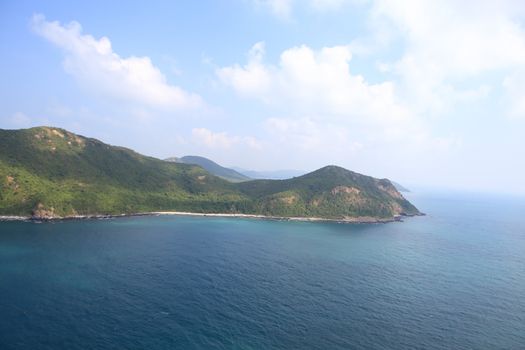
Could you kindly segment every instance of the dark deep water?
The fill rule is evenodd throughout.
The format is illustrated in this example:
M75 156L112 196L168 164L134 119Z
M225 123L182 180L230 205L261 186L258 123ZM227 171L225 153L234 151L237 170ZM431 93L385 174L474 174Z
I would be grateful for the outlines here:
M517 198L457 195L412 195L408 197L429 216L408 219L403 223L370 225L282 222L242 219L179 217L148 217L36 224L19 222L0 222L0 349L354 349L525 349L525 200Z

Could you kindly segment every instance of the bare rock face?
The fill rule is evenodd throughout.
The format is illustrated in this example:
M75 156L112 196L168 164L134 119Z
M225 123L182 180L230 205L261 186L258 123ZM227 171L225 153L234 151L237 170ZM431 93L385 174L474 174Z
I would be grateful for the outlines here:
M57 151L57 149L63 148L61 149L67 148L80 150L84 148L86 144L86 140L82 137L62 129L46 127L39 127L34 136L40 146L53 152Z
M298 201L297 196L293 195L289 195L291 196L287 196L279 198L280 201L286 204L292 204Z
M360 190L354 187L344 186L335 186L331 191L332 195L336 195L340 193L352 194L356 194L356 195L360 193Z
M38 203L37 207L32 211L32 218L35 219L45 219L43 220L57 218L57 215L55 215L53 207L47 208L41 203Z
M16 180L14 176L8 176L10 175L6 176L6 180L5 183L7 186L9 188L15 192L18 191L19 187L19 185Z
M386 180L378 180L377 183L378 188L387 193L392 197L398 199L404 199L404 198L401 194L390 181Z

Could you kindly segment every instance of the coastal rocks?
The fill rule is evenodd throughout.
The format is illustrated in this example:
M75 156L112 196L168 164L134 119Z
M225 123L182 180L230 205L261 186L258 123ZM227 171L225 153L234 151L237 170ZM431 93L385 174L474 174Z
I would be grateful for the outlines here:
M58 218L53 207L47 208L41 203L38 203L37 208L33 209L31 217L32 219L41 220L46 220Z
M29 218L25 216L9 215L0 215L0 222L3 221L28 221Z

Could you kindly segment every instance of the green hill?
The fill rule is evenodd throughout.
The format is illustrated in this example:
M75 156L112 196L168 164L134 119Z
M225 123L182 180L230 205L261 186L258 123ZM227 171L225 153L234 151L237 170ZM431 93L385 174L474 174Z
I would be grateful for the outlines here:
M193 211L224 211L230 209L231 204L243 200L244 196L234 189L229 182L210 175L200 167L183 164L175 164L144 156L125 148L110 146L97 140L76 135L61 129L43 127L21 130L0 130L0 180L0 213L27 215L36 210L36 214L47 212L51 215L82 215L98 213L106 213L110 214L173 209Z
M207 213L231 213L260 214L276 216L311 216L336 219L367 217L378 219L389 219L399 214L415 215L420 212L401 196L388 180L380 180L332 166L290 180L260 180L232 183L211 174L199 166L169 162L141 155L129 149L107 145L97 140L80 136L59 128L39 127L19 130L0 130L0 215L16 215L42 217L59 217L79 215L114 214L161 211L185 211Z
M242 174L232 169L224 167L216 163L211 160L204 157L196 156L185 156L180 158L173 157L165 159L167 161L180 163L197 165L203 168L209 172L214 175L222 178L231 182L238 182L250 180L248 176Z
M343 218L363 217L386 218L395 215L415 215L419 214L418 210L399 193L388 179L378 179L353 172L337 166L327 166L302 176L285 180L257 180L241 183L238 186L244 194L256 199L258 211L271 215L275 213L286 216L308 216L328 218Z

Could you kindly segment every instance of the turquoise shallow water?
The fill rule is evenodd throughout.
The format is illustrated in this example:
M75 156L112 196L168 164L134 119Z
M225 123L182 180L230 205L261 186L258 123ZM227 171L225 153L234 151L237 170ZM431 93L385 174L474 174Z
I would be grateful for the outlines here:
M456 195L413 195L409 198L429 216L408 219L403 223L367 225L285 222L239 219L182 217L148 217L36 224L15 222L0 222L0 349L362 349L525 349L525 199Z

